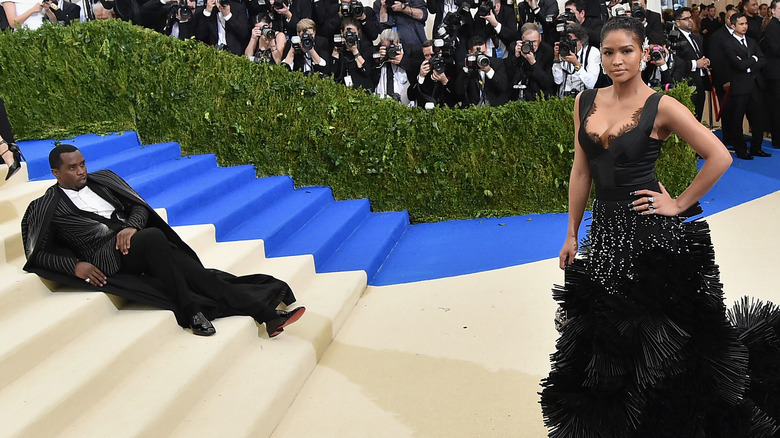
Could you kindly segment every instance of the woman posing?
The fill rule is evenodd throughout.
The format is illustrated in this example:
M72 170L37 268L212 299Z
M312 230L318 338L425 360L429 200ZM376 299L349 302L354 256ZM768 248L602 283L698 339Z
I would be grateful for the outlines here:
M773 422L744 397L747 384L747 349L738 341L737 331L726 318L721 285L706 222L684 220L700 212L697 202L716 182L733 161L721 142L694 118L690 110L672 98L656 93L642 81L641 70L649 56L642 23L629 17L615 17L603 26L601 52L603 67L614 83L610 87L585 91L575 99L575 157L570 177L568 234L560 254L560 267L565 270L565 286L557 286L553 294L561 306L560 337L553 355L551 374L542 382L541 404L551 437L610 437L695 438L764 436L773 431ZM655 164L663 142L672 132L680 136L705 160L701 170L689 186L674 199L655 177ZM578 232L593 181L596 187L592 223L578 258Z

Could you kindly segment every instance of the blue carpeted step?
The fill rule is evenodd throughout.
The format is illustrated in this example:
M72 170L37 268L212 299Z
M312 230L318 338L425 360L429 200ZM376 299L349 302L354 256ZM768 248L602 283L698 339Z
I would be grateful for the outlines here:
M406 211L394 212L372 213L366 219L333 255L322 264L321 272L331 272L355 270L364 270L367 274L369 284L382 264L405 231L409 224L409 217Z
M365 219L370 213L370 202L366 199L358 199L330 203L298 231L279 247L267 252L268 257L274 257L305 254L310 254L314 256L315 266L319 266L334 253L337 248L344 242Z
M179 157L173 160L162 162L158 164L152 164L148 169L129 176L125 179L141 196L148 200L154 195L158 193L164 188L177 183L186 179L193 175L200 174L217 167L216 157L212 154ZM160 207L160 206L152 204L153 207Z
M181 225L210 223L215 225L217 240L223 240L224 236L240 225L246 222L284 196L293 192L294 188L292 179L287 176L275 176L253 180L221 196L213 201L186 212L178 218L177 223Z
M92 158L87 161L87 165L88 171L92 172L108 168L122 177L126 178L135 173L142 172L151 166L157 163L171 161L180 157L180 148L178 143L170 142L158 144L139 146L117 151L110 155L98 158Z
M224 236L225 241L257 239L264 239L266 253L272 252L291 236L329 203L334 202L330 187L303 187L280 199L275 203L260 211L257 215Z
M65 144L72 144L81 150L89 166L91 162L122 150L139 146L140 142L137 135L133 130L128 132L103 135L88 134L69 139L58 141ZM19 142L19 146L28 162L28 174L30 180L52 179L48 157L49 152L55 145L55 140L34 140Z
M177 183L168 185L161 191L146 199L153 207L164 207L167 211L168 220L171 225L179 225L179 217L183 217L188 210L212 201L251 181L256 179L255 168L248 165L225 168L217 167L182 180Z

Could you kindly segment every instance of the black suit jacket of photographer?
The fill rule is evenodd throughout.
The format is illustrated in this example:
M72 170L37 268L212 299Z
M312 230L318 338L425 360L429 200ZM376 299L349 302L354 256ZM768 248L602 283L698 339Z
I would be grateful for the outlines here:
M156 31L167 35L171 35L172 26L176 19L172 15L172 11L176 5L172 3L168 3L164 4L159 1L147 1L142 8L142 13L145 26ZM179 22L179 31L178 38L183 40L192 37L196 36L198 18L203 18L202 7L192 11L192 18L185 22Z
M507 48L518 38L518 25L514 9L511 5L507 5L506 2L502 2L499 13L495 16L497 20L501 25L500 33L496 34L495 28L483 18L476 15L474 17L473 34L468 36L480 36L486 40L498 37L502 41Z
M334 58L331 52L330 59L330 72L335 82L345 84L345 79L348 75L351 79L353 89L364 89L372 93L374 88L373 79L372 80L374 61L373 59L374 47L371 42L361 37L358 43L358 49L364 60L363 68L359 68L356 63L355 58L350 51L345 50L341 50L338 58Z
M520 18L517 27L521 28L523 24L530 22L534 22L542 26L543 31L542 36L543 41L551 45L558 40L558 34L555 29L554 21L560 14L557 0L538 0L539 11L535 12L531 9L527 2L523 1L518 7Z
M544 97L555 96L556 87L552 73L552 68L554 56L554 51L551 46L541 41L538 49L535 53L536 62L532 66L523 56L515 57L515 47L517 43L513 43L511 47L509 56L505 61L506 69L510 87L521 83L526 86L521 95L521 90L513 88L509 90L510 96L510 100L535 100L540 93Z
M485 78L484 85L480 86L481 78L479 74L480 70L466 70L464 66L464 61L459 65L460 71L457 78L456 87L456 92L463 108L478 104L480 100L480 89L483 89L484 97L492 107L502 105L508 101L509 89L509 82L503 59L499 59L492 57L490 58L491 66L495 72L492 79Z
M453 107L458 104L458 100L455 88L457 73L457 67L449 58L444 72L448 79L447 86L441 83L432 79L432 69L425 77L421 85L419 81L419 69L408 79L412 82L407 92L410 100L414 100L419 107L425 107L426 103L431 102L438 106L444 106Z
M65 25L69 25L74 22L79 22L80 20L81 7L69 1L63 1L62 4L54 13L58 21L64 23Z
M664 33L664 28L662 22L661 15L658 13L648 9L645 9L646 23L645 30L646 34L653 33Z
M370 41L376 40L382 30L378 20L373 10L369 7L364 7L365 20L359 22L361 26L361 37ZM319 33L327 37L330 37L340 32L340 25L343 17L339 14L341 6L340 2L328 8L327 17L323 26L317 28Z
M591 17L586 17L584 21L580 24L586 31L588 35L588 42L590 46L596 47L600 47L601 35L601 31L603 26L603 22L600 19Z
M307 74L317 73L321 78L331 72L332 68L330 64L331 57L329 41L324 37L317 35L315 38L315 42L314 49L317 53L325 62L325 66L317 65L312 61L312 71ZM293 59L293 65L287 67L294 71L304 71L305 61L305 56L303 52L295 52ZM282 59L283 60L287 57L290 50L293 50L291 39L288 40L283 50Z
M249 41L250 33L250 28L245 6L241 3L233 0L229 0L231 12L231 18L225 22L225 36L228 51L238 55L242 55ZM211 12L210 16L205 16L205 10L198 12L196 38L201 41L209 45L216 46L218 43L218 9L215 7Z

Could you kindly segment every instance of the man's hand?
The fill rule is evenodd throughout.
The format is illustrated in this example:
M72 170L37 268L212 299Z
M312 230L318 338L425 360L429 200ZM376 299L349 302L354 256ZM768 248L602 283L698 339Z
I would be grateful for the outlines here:
M563 56L562 58L563 60L568 62L576 67L580 65L576 55L573 53L571 53L567 56Z
M76 264L75 268L74 273L77 277L85 280L89 283L93 285L100 286L104 286L107 281L107 277L96 267L90 263L81 261Z
M391 10L395 12L399 12L403 10L407 7L406 3L404 3L400 1L393 1L392 5L391 6Z
M231 9L229 4L222 6L222 4L218 2L217 5L218 8L222 14L225 17L231 14Z
M487 15L483 17L492 27L496 27L498 25L498 21L495 16L493 10L491 9Z
M211 12L216 5L216 0L206 0L206 4L205 9L206 11Z
M709 59L706 58L706 57L702 57L696 61L696 64L697 68L705 68L709 67L710 63Z
M530 8L532 11L538 7L538 1L536 0L528 0L527 3Z
M449 80L445 73L440 73L434 70L431 75L432 79L435 81L439 82L444 85L448 85L447 84Z
M424 60L420 66L419 77L423 78L428 75L428 74L431 70L430 62L428 60Z
M131 243L131 238L138 230L132 227L122 229L117 235L116 240L116 249L120 251L123 255L127 255L129 251Z

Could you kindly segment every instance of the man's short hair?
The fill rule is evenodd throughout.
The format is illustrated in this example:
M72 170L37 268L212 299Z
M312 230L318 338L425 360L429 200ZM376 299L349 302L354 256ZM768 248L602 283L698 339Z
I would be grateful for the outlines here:
M732 25L736 25L738 19L743 17L747 18L747 16L745 13L741 12L737 12L730 17L730 20L729 20Z
M682 16L684 12L688 12L692 14L692 12L691 8L687 7L682 7L674 11L674 19L675 21L679 20Z
M400 42L400 36L399 34L396 30L392 29L384 29L380 34L380 41L384 41L385 40L396 42Z
M650 46L656 45L661 46L668 46L669 42L666 36L663 33L653 32L647 35L647 39Z
M467 49L470 50L477 46L480 46L486 44L486 40L482 37L477 35L473 36L468 40Z
M770 3L769 8L771 9L775 9L778 0L772 0Z
M430 39L425 41L422 44L422 48L431 47L434 45L434 41Z
M735 8L736 7L732 4L727 4L725 8L725 11L729 11Z
M78 151L78 148L72 145L68 144L60 144L52 149L49 154L49 161L51 169L58 169L62 165L62 161L61 154L66 153L70 153Z
M361 25L360 24L355 18L351 17L344 17L341 21L340 26L340 30L343 31L345 30L347 26L351 25L356 27L359 35L360 34L362 33Z
M580 12L585 11L586 7L585 1L583 0L567 0L564 7L573 6L577 9L577 12Z
M581 41L583 46L588 44L589 40L587 32L581 25L577 24L572 24L567 26L567 33L576 35L574 36Z
M521 38L525 36L525 34L531 31L536 31L536 32L541 34L541 26L534 22L528 22L524 24L523 24L520 30L520 34Z
M315 31L316 33L316 25L314 21L308 18L302 18L298 23L296 29L299 33L303 32L310 29Z

